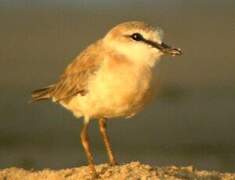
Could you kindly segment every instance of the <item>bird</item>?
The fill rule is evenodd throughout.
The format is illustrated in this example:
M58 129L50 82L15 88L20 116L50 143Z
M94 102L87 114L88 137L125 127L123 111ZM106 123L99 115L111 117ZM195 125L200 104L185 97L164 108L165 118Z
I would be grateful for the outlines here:
M81 142L86 155L91 173L95 176L97 175L95 168L93 155L90 146L88 132L88 128L91 120L98 120L99 129L102 136L109 160L110 165L116 165L117 163L111 146L109 137L107 133L107 120L115 118L131 118L143 109L149 98L148 98L154 88L153 84L154 68L159 61L162 55L169 55L174 56L182 54L182 50L178 48L174 48L168 45L163 42L163 31L161 28L152 26L142 21L129 21L120 23L109 30L106 35L96 41L81 52L67 67L63 73L55 83L40 89L33 91L31 101L34 102L42 100L51 100L56 103L61 105L65 108L73 113L76 118L83 118L83 126L80 133Z

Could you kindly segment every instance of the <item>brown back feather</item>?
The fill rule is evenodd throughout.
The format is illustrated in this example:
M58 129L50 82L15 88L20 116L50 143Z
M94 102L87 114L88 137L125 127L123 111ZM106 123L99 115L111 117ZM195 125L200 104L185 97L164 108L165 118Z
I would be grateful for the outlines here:
M100 40L90 46L81 53L65 70L65 71L61 76L58 82L52 85L45 88L40 89L33 91L32 96L32 102L51 98L55 101L57 102L62 100L65 101L69 100L74 96L78 94L85 95L88 91L87 87L88 81L88 80L99 68L100 62L104 59L101 54L102 50L102 44L101 46L102 41Z
M72 97L78 94L85 95L88 91L87 87L88 83L88 79L99 69L100 62L104 59L103 58L100 53L101 51L102 46L99 44L103 43L101 41L97 41L96 43L90 46L86 49L68 66L65 71L62 75L59 80L54 86L53 90L50 95L55 101L68 100Z

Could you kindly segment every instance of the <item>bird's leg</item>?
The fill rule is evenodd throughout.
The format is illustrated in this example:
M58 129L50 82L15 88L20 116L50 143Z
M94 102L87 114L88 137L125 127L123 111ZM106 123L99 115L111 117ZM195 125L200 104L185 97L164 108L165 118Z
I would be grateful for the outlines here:
M103 119L99 119L99 126L100 132L102 136L104 143L105 146L108 154L109 160L111 165L115 165L117 164L115 159L113 153L110 143L109 138L106 131L106 119L102 118Z
M92 155L89 143L88 131L89 119L87 122L85 119L84 124L82 130L80 134L82 144L86 154L88 161L90 169L94 177L97 177L98 176L95 169L93 155Z

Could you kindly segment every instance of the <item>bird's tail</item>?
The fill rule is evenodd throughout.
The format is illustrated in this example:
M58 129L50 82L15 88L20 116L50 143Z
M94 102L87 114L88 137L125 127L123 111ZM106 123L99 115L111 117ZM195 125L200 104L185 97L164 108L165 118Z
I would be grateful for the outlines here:
M32 92L32 97L31 102L41 101L42 100L46 100L51 98L51 94L54 88L54 87L52 84L51 86L47 86L47 87L35 90Z

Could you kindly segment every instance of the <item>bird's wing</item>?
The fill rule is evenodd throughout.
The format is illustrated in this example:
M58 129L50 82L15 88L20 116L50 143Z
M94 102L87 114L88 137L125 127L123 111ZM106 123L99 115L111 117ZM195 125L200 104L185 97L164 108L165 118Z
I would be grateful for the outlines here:
M67 67L65 71L62 75L59 80L54 86L50 96L52 97L54 101L59 101L63 100L64 101L69 100L74 96L78 94L85 95L88 91L87 87L88 85L89 78L98 70L103 59L100 47L100 41L99 41L94 44L90 46L85 50Z

